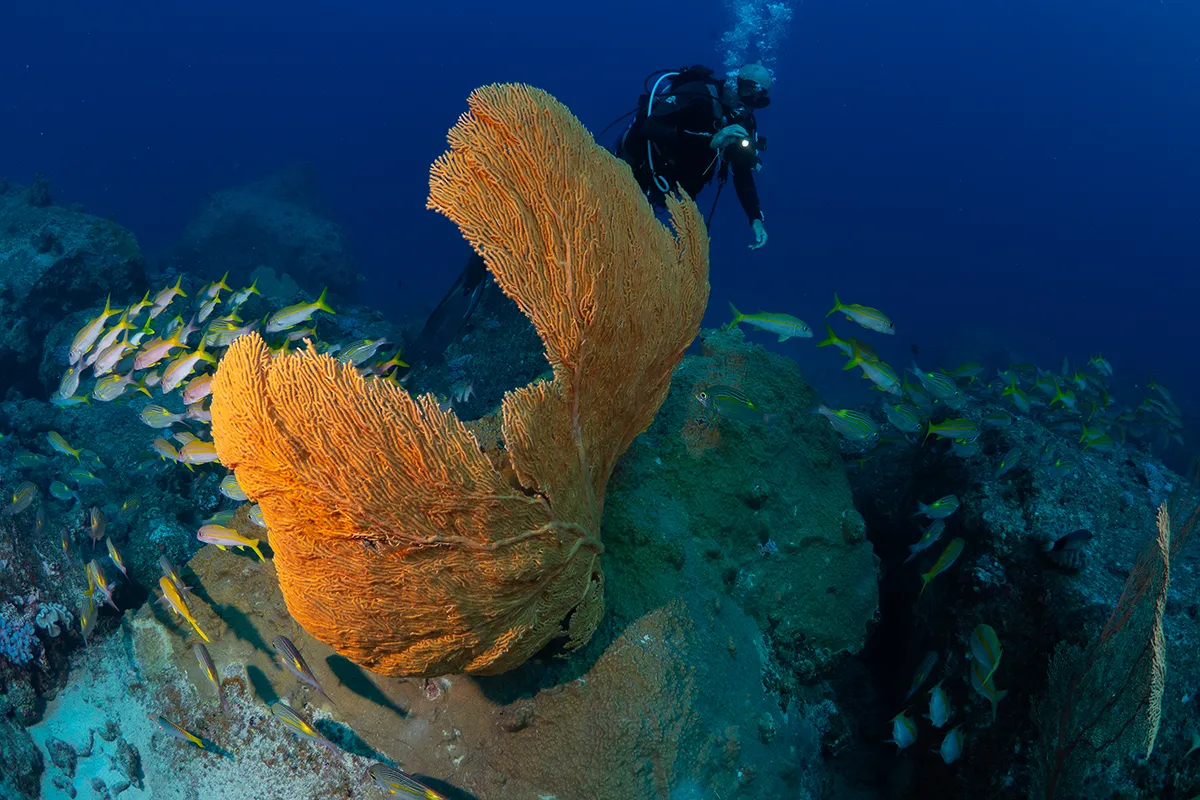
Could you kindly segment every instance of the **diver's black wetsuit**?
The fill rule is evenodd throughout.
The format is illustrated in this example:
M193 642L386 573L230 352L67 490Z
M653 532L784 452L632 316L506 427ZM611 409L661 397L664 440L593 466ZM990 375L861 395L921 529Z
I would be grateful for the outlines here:
M640 112L619 140L615 153L632 167L635 177L653 204L662 205L664 193L654 177L659 177L671 190L677 184L694 199L703 187L717 176L723 165L710 145L713 134L728 125L742 125L752 140L758 140L756 121L752 110L739 104L731 106L726 103L720 82L712 78L681 83L655 97L649 115ZM754 165L732 163L733 182L741 205L750 222L763 219L753 175Z

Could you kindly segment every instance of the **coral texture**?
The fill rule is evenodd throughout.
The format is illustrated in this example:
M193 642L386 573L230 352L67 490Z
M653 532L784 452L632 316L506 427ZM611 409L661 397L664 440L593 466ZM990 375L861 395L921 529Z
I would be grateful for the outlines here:
M502 407L505 450L485 452L469 429L430 395L415 398L385 381L366 382L352 369L311 351L274 358L258 336L244 336L226 353L214 382L213 433L221 461L235 470L242 489L262 505L288 610L311 634L368 669L390 675L493 674L512 669L564 633L568 649L586 643L603 613L600 528L605 487L619 456L650 423L669 390L671 372L695 336L707 301L708 241L701 215L691 200L669 200L674 234L656 221L626 166L604 151L570 112L545 92L520 85L492 85L471 94L470 109L449 134L450 150L432 166L430 206L454 220L543 338L554 376L506 394Z

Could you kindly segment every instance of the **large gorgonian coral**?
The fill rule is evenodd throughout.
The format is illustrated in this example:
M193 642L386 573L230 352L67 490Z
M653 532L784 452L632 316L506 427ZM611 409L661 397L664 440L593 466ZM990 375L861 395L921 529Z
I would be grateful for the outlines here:
M245 336L229 349L214 380L213 434L221 461L235 470L242 489L262 506L288 611L314 636L370 670L391 675L492 674L515 668L557 636L566 634L568 648L587 642L603 613L600 525L605 487L618 458L653 419L668 391L671 372L695 336L707 301L708 237L694 202L669 199L674 234L657 222L626 166L598 146L580 122L548 93L521 85L492 85L471 93L469 110L449 133L450 149L432 167L429 206L450 217L485 260L500 286L533 322L544 342L554 378L509 392L502 405L505 451L484 453L472 432L428 395L416 399L386 381L365 382L354 369L309 351L273 358L259 336Z

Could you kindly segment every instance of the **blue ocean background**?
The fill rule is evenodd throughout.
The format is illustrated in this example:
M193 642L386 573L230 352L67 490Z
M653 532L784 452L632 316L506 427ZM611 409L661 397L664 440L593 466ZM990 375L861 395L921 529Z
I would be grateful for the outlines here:
M1195 301L1200 285L1194 259L1200 247L1200 118L1191 102L1200 79L1200 6L1181 2L808 2L794 7L787 37L768 53L777 78L772 105L758 115L769 145L758 183L771 240L762 252L748 252L749 230L729 186L713 222L712 297L706 325L726 320L727 304L793 313L819 329L834 294L888 311L900 332L880 353L896 365L907 365L909 344L917 344L924 364L948 366L993 355L1053 367L1101 353L1114 364L1117 395L1134 404L1152 376L1171 388L1187 419L1197 413ZM18 183L45 175L60 202L76 202L131 229L148 252L172 244L205 192L258 179L297 161L315 166L330 214L348 230L370 297L394 315L426 312L454 278L467 250L452 225L424 209L428 170L472 88L491 81L523 81L548 89L595 131L635 105L646 72L690 63L720 65L729 49L722 36L736 27L738 3L656 4L618 0L598 9L540 0L509 8L491 3L150 3L22 5L5 12L0 167ZM835 403L865 399L810 342L789 342L783 349ZM711 186L698 199L706 214L714 197Z

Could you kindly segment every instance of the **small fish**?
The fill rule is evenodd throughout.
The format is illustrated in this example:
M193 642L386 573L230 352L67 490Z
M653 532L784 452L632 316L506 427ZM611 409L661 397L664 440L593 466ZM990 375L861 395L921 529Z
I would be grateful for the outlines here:
M275 701L270 707L273 715L291 729L297 735L329 748L332 752L337 753L338 749L334 744L324 737L295 710L288 705L280 701Z
M922 586L918 597L923 594L924 590L935 577L949 569L955 562L963 550L965 543L960 537L951 540L928 572L922 574Z
M970 639L971 654L984 671L983 682L991 679L1001 660L1002 650L996 632L989 624L979 624L972 632Z
M206 373L192 378L186 385L183 391L182 398L184 405L191 405L209 396L212 392L212 380L214 376L210 373Z
M70 551L71 536L68 528L64 526L61 530L61 545L64 556L69 555ZM39 509L40 514L41 509Z
M820 405L815 412L827 418L833 430L850 441L872 443L878 440L879 436L878 426L871 417L864 413L850 409L831 409L824 405Z
M886 741L897 745L899 751L911 746L916 741L917 729L915 722L902 711L891 720L893 729L892 738Z
M991 678L985 679L986 669L976 662L973 662L970 667L970 682L973 689L987 698L992 705L993 723L995 720L999 702L1008 694L1007 690L997 690Z
M1091 532L1086 529L1079 529L1045 542L1042 547L1043 551L1049 559L1061 567L1077 571L1083 568L1086 562L1085 546L1093 537Z
M792 338L812 338L812 329L803 321L789 314L760 311L754 314L745 314L739 311L731 302L730 307L734 319L729 323L728 327L732 328L743 322L747 324L778 336L778 341L782 342Z
M377 375L381 375L387 373L392 367L409 368L409 364L401 359L402 349L398 349L394 355L389 359L372 367L372 371Z
M697 393L696 398L704 407L714 412L718 417L743 422L768 424L778 419L779 415L765 413L741 391L727 386L716 385Z
M61 434L56 431L50 431L47 435L47 440L51 448L59 453L72 456L81 464L80 451L72 447Z
M181 445L185 445L191 442L198 441L197 437L193 434L187 431L179 431L172 434L172 438Z
M926 426L925 440L931 435L962 441L971 441L977 439L980 434L979 425L972 420L964 418L946 420L938 424L931 423Z
M197 439L186 443L179 451L179 462L186 464L200 464L216 462L218 458L215 446L212 442L206 442Z
M252 523L259 527L266 528L265 522L260 504L256 503L251 505L248 517Z
M165 288L156 295L152 303L149 313L149 318L154 319L166 309L177 296L186 298L187 294L181 289L181 285L182 275L179 275L175 286Z
M1021 451L1019 447L1012 447L1002 456L994 474L994 478L998 479L1009 472L1019 463L1020 459Z
M198 624L172 579L164 576L160 578L159 584L162 595L159 601L166 604L189 623L200 637L206 643L211 641Z
M1084 447L1085 451L1093 451L1103 453L1109 453L1114 452L1117 446L1116 442L1110 434L1105 433L1094 437L1089 440Z
M1087 364L1102 376L1109 377L1113 376L1113 370L1111 364L1101 356L1097 355L1092 357Z
M918 511L912 516L918 516L923 515L930 519L943 519L953 514L960 506L959 500L956 495L948 495L939 499L928 505L918 502Z
M118 512L118 518L124 521L129 521L134 517L141 504L141 499L137 496L133 496L128 498L123 502L121 507Z
M169 394L183 382L194 370L197 363L202 360L212 364L217 364L217 359L206 351L202 341L197 349L189 353L185 353L175 358L164 370L160 384L160 388L163 394Z
M49 490L52 497L61 501L73 500L77 503L81 502L79 495L63 482L55 479L50 485Z
M113 327L104 332L95 345L90 356L85 361L85 366L91 366L100 359L100 354L107 350L117 342L117 337L126 331L136 330L138 326L130 323L127 312L122 314Z
M184 420L186 415L170 413L163 405L150 404L143 407L138 416L144 424L156 429L165 429Z
M250 286L243 288L232 294L229 300L229 305L231 309L237 309L245 303L252 294L259 296L260 292L257 288L257 279L256 277Z
M113 310L110 305L111 295L106 300L105 306L100 315L94 318L78 331L71 344L68 355L68 364L73 365L77 364L86 353L91 349L103 330L106 320L110 317L120 313L120 309Z
M78 389L80 381L80 371L74 366L69 366L60 380L59 387L55 394L57 398L64 399L72 397Z
M45 528L46 522L45 512L44 507L40 506L35 510L34 527L35 536L40 537ZM64 526L64 533L66 529Z
M827 337L816 344L818 347L831 346L835 346L846 355L852 357L854 354L854 347L851 341L842 339L836 335L836 334L826 322ZM865 356L868 351L864 351Z
M189 420L206 424L211 423L212 419L211 408L205 408L202 400L187 406L185 413L185 417Z
M835 306L827 313L826 317L838 312L842 312L846 318L865 328L884 334L892 335L896 332L893 323L881 312L876 309L856 304L843 305L835 292Z
M925 372L914 362L910 371L917 376L922 386L928 391L931 396L944 402L953 407L958 407L963 401L962 393L953 379L943 374Z
M930 707L928 716L935 728L942 728L950 719L953 715L953 711L947 695L939 681L930 692Z
M905 433L914 433L919 432L922 426L921 413L919 409L912 405L906 404L885 405L884 411L890 423L895 427Z
M95 590L104 596L104 603L110 606L119 613L120 609L115 604L112 598L113 594L113 587L108 581L107 576L100 564L94 558L88 563L87 568L91 575L90 583L94 584Z
M213 545L223 550L228 547L243 548L251 548L261 560L265 563L265 558L258 546L260 540L243 536L234 529L219 525L211 524L200 528L197 534L197 539L204 543Z
M1054 393L1049 405L1051 408L1057 402L1061 402L1063 405L1072 410L1076 410L1076 397L1073 391L1064 388L1056 383Z
M64 397L54 394L49 398L49 402L56 407L61 408L68 408L83 404L90 406L90 399L86 394L69 397Z
M134 370L143 370L154 366L169 356L172 350L186 346L180 336L180 331L176 330L165 339L157 338L143 344L134 359Z
M151 449L163 459L176 462L180 462L180 456L177 450L170 442L163 438L157 438L152 441Z
M1046 472L1053 477L1060 478L1068 476L1074 469L1077 463L1074 457L1067 455L1053 459L1045 465Z
M914 559L918 554L926 550L940 539L945 530L945 520L940 518L935 518L924 532L918 542L908 547L910 554L904 563L908 563Z
M169 736L178 740L189 743L201 749L207 749L204 741L182 727L160 715L147 714L147 718L158 726L160 730Z
M224 510L215 513L209 518L202 521L202 525L215 525L228 526L233 523L236 513L234 510Z
M121 572L128 580L127 569L119 552L110 538L106 538L106 544L109 556L113 563Z
M102 511L99 507L93 506L90 511L90 518L89 535L93 541L93 550L97 542L106 537L106 522L105 517Z
M317 301L310 303L302 303L289 306L276 312L269 317L265 328L268 333L274 333L290 329L309 320L318 311L322 311L332 314L336 313L326 302L327 289L323 289Z
M190 587L185 586L174 567L164 553L159 559L159 565L163 576L167 578L181 596L184 591L190 590Z
M194 317L194 321L201 324L205 322L212 314L220 302L220 297L219 294L205 301L201 306Z
M16 455L13 460L16 465L23 469L34 469L41 466L48 460L46 456L25 451Z
M79 614L81 634L86 644L95 626L98 614L98 609L92 596L89 594L84 597Z
M131 305L126 312L130 320L135 319L144 310L152 306L152 302L149 297L148 289L141 300Z
M993 429L1003 429L1011 425L1013 418L1010 414L1002 411L993 411L984 416L984 426Z
M226 282L228 278L229 272L227 271L222 278L203 287L197 295L197 299L201 301L206 301L218 296L222 290L227 291L232 291Z
M978 362L971 362L950 370L942 370L943 373L955 379L972 381L984 372L984 367Z
M108 402L121 397L129 386L133 386L137 390L149 397L151 392L142 382L135 377L136 372L132 370L125 376L113 374L100 379L93 388L92 397L103 402Z
M879 390L895 395L902 395L901 381L889 365L879 360L866 359L856 345L853 349L854 354L851 360L844 366L842 370L850 370L855 366L860 366L866 379L871 380Z
M376 761L368 769L368 775L378 788L382 789L393 795L403 794L408 797L421 798L425 800L447 800L445 796L429 788L409 774L400 769Z
M961 724L949 731L944 738L938 751L946 765L950 764L958 760L961 756L964 743L964 737Z
M958 440L952 440L951 445L951 453L957 457L967 459L979 454L982 449L981 443L977 440L962 441Z
M241 502L248 500L247 496L238 483L235 474L231 473L223 478L219 485L219 490L223 495L232 500Z
M258 323L251 323L242 327L238 327L234 320L222 319L215 322L207 329L203 341L206 346L216 348L227 347L239 338L253 331Z
M365 339L346 346L338 356L338 362L347 363L357 367L373 358L381 346L389 343L385 338L375 340Z
M19 514L32 505L36 498L38 493L38 487L33 482L27 481L22 481L13 492L11 504L4 510L2 515L11 517Z
M326 694L321 686L293 643L288 638L278 634L273 641L273 646L279 656L281 663L303 683L312 688L329 702L333 703L332 699Z
M71 469L67 472L67 476L79 486L105 486L104 481L96 476L90 471L81 467Z
M227 703L222 689L220 677L209 652L203 643L198 642L193 645L193 651L206 678L213 684L222 712L227 712Z
M929 677L938 660L938 654L934 651L928 651L923 658L915 673L909 690L905 697L905 702L917 692Z

